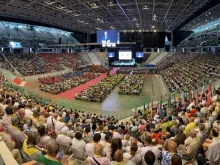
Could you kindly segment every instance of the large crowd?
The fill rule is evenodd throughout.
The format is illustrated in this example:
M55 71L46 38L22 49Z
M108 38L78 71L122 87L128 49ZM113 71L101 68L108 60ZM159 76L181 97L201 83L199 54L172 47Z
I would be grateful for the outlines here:
M144 75L140 75L134 74L136 75L130 75L126 76L122 83L119 86L119 94L134 95L141 95L144 82Z
M58 53L60 54L55 53L57 54L5 54L5 55L13 66L17 69L19 73L20 73L24 76L29 76L39 74L47 73L64 70L65 68L66 67L71 69L87 65L88 63L81 58L79 54L66 54ZM62 65L63 63L64 67Z
M89 72L71 72L57 76L48 76L50 77L39 78L39 82L42 84L39 86L40 90L54 94L58 94L62 92L64 92L87 82L99 76L99 73Z
M198 89L198 88L208 84L211 79L215 80L219 78L220 70L219 66L220 58L219 56L211 55L204 55L185 53L178 53L171 56L169 57L157 65L157 69L158 69L160 74L163 78L170 92L175 92L179 90L188 89L194 89L192 90Z
M166 165L181 165L186 163L191 164L195 164L196 162L200 165L206 164L219 165L220 161L220 137L219 133L220 129L220 89L216 90L215 94L211 99L212 102L207 106L206 101L211 95L202 94L202 98L191 100L184 98L172 103L170 107L162 106L153 107L151 110L137 111L132 118L127 121L122 122L114 118L76 110L69 108L51 104L45 105L29 99L21 93L7 87L1 84L0 89L0 140L5 143L15 160L20 164L27 162L28 164L59 165L75 164L76 165L137 165L155 165L159 164ZM118 81L124 76L120 75L109 76L106 80L110 84Z
M82 90L80 93L76 94L75 99L76 99L93 102L101 102L106 98L108 94L110 94L113 89L114 89L116 85L118 85L121 80L123 79L124 75L120 74L115 74L113 75L109 75L96 84L92 86L87 89Z
M118 75L119 74L157 74L157 69L153 68L139 67L132 68L130 67L124 67L117 70Z

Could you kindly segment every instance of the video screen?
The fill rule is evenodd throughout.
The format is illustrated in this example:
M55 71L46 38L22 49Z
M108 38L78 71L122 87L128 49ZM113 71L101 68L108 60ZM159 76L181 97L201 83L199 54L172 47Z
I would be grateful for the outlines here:
M13 48L22 48L21 43L19 42L10 42L10 46Z
M97 31L97 43L103 44L101 45L104 47L115 47L116 45L116 43L120 43L120 32L116 30L101 30Z
M115 57L115 52L108 52L107 55L108 58L112 58Z
M132 52L130 51L119 51L119 60L131 60L132 58Z
M142 52L136 52L136 58L143 58L144 57L144 53Z

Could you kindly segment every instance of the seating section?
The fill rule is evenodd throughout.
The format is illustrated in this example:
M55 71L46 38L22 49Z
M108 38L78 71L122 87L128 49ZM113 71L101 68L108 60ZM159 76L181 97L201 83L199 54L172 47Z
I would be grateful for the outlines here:
M96 65L86 65L88 66L79 67L81 68L76 68L75 70L87 72L103 73L106 73L108 70L108 68L102 66Z
M45 73L54 71L54 69L50 67L48 63L44 62L38 55L32 54L9 54L5 55L10 62L18 71L20 73L24 76L28 76L33 75Z
M197 32L193 33L189 36L177 46L182 47L189 47L206 46L218 46L220 44L220 40L219 33L220 28L217 24L217 26L213 26L213 28L207 30L207 29L200 32Z
M144 82L144 75L128 75L128 77L127 75L121 84L120 83L119 90L119 94L134 95L141 95L142 91L142 89Z
M205 55L185 53L177 53L167 58L163 61L157 65L158 70L160 74L163 78L170 92L175 92L179 90L188 89L197 89L202 86L208 84L211 78L214 80L218 78L220 73L220 69L218 65L220 61L220 57L219 56L209 55Z
M115 86L119 84L119 82L123 79L124 75L120 74L115 74L107 77L102 80L95 85L90 87L90 88L83 90L79 93L76 95L75 99L84 100L84 101L97 102L102 102L107 96L115 87Z
M150 69L145 67L141 67L133 68L130 67L126 68L128 67L124 67L119 69L116 71L118 74L156 74L157 72L157 70L155 69Z
M59 54L53 54L49 53L51 54L40 54L40 56L45 62L50 64L51 66L52 67L56 69L57 70L62 70L62 68L58 65L61 64L62 64L71 69L79 67L86 65L87 65L87 62L82 59L81 58L79 54L67 54L63 53Z
M58 94L62 92L64 92L87 82L99 76L99 74L98 73L90 72L68 72L70 73L62 74L63 75L41 78L39 78L39 81L41 84L39 88L40 88L40 90L53 94Z
M29 76L39 74L48 73L57 71L61 71L65 69L64 67L59 64L63 64L66 67L70 69L71 69L88 65L87 64L87 62L82 59L81 58L78 54L29 54L7 54L5 55L10 62L18 71L20 73L24 76Z

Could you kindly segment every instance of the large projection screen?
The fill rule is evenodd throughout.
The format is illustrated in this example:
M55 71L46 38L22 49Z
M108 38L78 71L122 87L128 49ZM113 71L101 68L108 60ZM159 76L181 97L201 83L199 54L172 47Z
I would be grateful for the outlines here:
M119 60L131 60L132 58L132 52L130 51L119 51Z

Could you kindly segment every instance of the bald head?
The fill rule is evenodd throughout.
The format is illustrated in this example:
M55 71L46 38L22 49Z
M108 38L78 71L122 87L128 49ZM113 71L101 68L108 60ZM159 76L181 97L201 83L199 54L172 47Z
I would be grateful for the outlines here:
M116 162L121 162L123 160L123 156L121 150L116 150L116 152L114 154L114 158Z
M172 140L171 139L168 143L168 147L170 152L172 153L176 153L177 151L177 143Z
M197 131L194 129L193 128L190 132L190 136L193 138L195 138L197 134Z
M102 153L103 149L101 144L97 143L96 143L94 147L94 154L98 155L102 155Z
M131 141L131 145L137 145L137 141L134 137Z
M59 149L58 143L54 140L50 140L50 142L49 140L47 146L48 154L49 156L56 157L57 153L58 153Z

